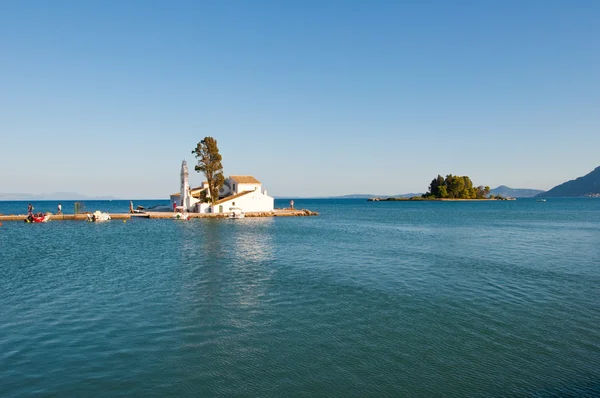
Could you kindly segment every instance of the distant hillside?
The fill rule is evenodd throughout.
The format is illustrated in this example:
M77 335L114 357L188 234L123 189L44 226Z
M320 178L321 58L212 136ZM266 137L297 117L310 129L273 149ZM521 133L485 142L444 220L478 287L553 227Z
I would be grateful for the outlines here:
M31 201L40 200L115 200L116 198L109 196L105 196L93 197L71 192L55 192L57 193L44 194L16 193L0 193L0 201L10 201L33 200Z
M387 195L361 194L351 194L339 196L326 196L304 197L276 196L273 198L278 199L331 199L359 199L382 198L394 197L399 198L408 198L417 196L421 197L422 193L405 193L407 194Z
M578 197L587 196L591 194L600 194L600 166L586 175L577 179L568 181L559 185L544 193L537 195L539 197Z
M400 197L405 198L417 196L421 196L423 194L419 193L406 193L408 194L386 195L361 194L354 194L339 196L332 197L328 197L328 198L335 199L367 199L371 198L394 197Z
M523 198L534 197L539 194L543 193L545 191L533 189L512 188L502 185L489 191L491 195L499 195L505 197Z
M375 195L369 194L348 194L350 195L334 196L330 197L326 197L326 198L337 199L362 199L375 197Z

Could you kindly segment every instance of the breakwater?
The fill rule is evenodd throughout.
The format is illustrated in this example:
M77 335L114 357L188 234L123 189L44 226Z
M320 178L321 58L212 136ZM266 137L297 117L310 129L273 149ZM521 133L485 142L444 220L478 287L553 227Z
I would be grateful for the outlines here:
M245 213L245 217L287 217L310 216L316 216L320 213L304 209L293 210L289 209L276 209L269 212L251 212ZM161 219L172 219L176 213L168 212L146 212L144 213L110 213L111 219L118 220L128 220L134 218ZM88 216L87 212L86 213L74 214L50 215L50 221L85 221ZM228 218L228 213L188 213L190 219L215 218ZM23 214L17 215L0 215L0 222L7 221L22 221L28 216Z

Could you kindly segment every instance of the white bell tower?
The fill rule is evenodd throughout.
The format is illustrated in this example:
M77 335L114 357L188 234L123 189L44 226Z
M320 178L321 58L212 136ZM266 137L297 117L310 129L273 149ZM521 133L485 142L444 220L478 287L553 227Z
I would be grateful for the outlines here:
M185 160L182 161L180 179L181 179L180 186L180 193L181 207L182 205L185 212L190 208L190 190L189 183L188 179L189 175L187 164Z

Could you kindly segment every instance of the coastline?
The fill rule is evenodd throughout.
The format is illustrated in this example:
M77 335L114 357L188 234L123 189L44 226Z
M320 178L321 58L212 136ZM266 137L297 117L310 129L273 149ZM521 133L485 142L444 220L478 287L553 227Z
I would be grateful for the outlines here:
M251 212L245 213L245 217L251 218L256 217L288 217L311 216L318 216L319 212L315 212L305 209L294 210L288 209L276 209L270 212ZM143 213L110 213L111 219L116 220L145 219L173 219L176 213L168 212L147 212ZM51 214L49 221L85 221L87 218L87 213L80 213L76 214L67 214L57 215ZM228 219L229 212L225 213L187 213L190 219ZM27 215L25 214L0 215L0 221L24 221Z
M448 198L422 198L418 197L408 198L397 198L392 197L388 198L368 198L367 201L375 202L384 201L438 201L461 202L465 201L470 202L495 201L516 200L515 198L506 198L500 199L496 198L472 199Z

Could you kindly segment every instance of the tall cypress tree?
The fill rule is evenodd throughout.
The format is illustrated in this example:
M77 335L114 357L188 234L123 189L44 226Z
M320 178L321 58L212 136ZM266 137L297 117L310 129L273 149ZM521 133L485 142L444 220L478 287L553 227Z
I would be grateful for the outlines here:
M225 179L223 174L222 157L219 152L216 139L210 137L206 137L201 141L200 141L192 152L197 159L198 163L195 167L195 171L204 173L208 183L211 202L213 205L219 198L219 189L223 186Z

